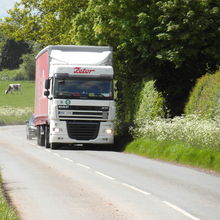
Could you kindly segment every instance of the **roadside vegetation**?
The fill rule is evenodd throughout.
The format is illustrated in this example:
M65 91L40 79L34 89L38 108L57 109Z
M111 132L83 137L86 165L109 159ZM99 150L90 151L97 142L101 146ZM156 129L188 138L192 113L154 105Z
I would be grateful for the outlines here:
M34 81L17 81L9 80L16 76L17 71L12 70L10 71L6 71L0 72L0 79L1 77L0 84L0 126L3 125L24 124L25 122L30 116L33 112L34 96ZM0 220L20 220L16 213L14 209L7 200L4 193L3 184L0 176ZM22 86L22 90L18 92L14 92L11 94L5 94L5 91L10 83L20 83ZM5 76L7 80L2 80L1 76Z
M185 143L191 146L194 146L200 148L205 148L216 149L220 151L220 120L214 119L216 120L210 119L202 119L195 115L189 115L187 116L176 117L171 119L158 118L152 119L145 119L141 121L137 121L135 126L131 131L134 138L147 137L145 138L153 139L161 141L175 141Z
M219 120L207 119L202 119L195 115L190 115L188 116L176 117L172 119L166 119L158 118L136 122L136 126L130 130L135 140L126 146L126 152L138 154L144 156L171 161L184 164L192 165L196 167L204 168L214 170L220 172L220 131Z
M159 159L176 163L188 165L193 165L191 166L219 172L220 172L220 151L216 149L206 148L198 148L182 142L168 141L164 141L153 139L143 138L135 139L132 143L128 144L125 151L131 153L155 159Z
M130 133L134 140L126 146L125 151L148 157L170 161L177 163L186 164L215 171L220 172L220 113L219 109L220 103L220 89L219 85L220 75L220 69L214 74L208 74L198 79L196 84L191 93L185 107L185 115L173 117L161 117L161 113L153 116L148 114L137 116L132 126L130 126ZM148 99L142 101L148 102L148 107L153 103Z
M19 217L17 215L15 209L11 207L6 199L3 188L3 185L1 177L0 178L0 220L19 220Z
M198 79L189 97L189 101L187 103L185 107L185 114L189 115L190 114L195 114L199 116L200 118L209 119L220 119L220 69L214 74L207 74Z

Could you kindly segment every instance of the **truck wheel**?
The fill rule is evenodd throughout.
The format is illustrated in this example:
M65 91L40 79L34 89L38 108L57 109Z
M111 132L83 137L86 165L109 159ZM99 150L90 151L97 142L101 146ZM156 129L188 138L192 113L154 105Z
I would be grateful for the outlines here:
M44 146L45 144L45 128L42 126L38 126L37 129L37 142L39 146Z
M49 126L46 126L45 129L45 146L46 148L50 148L49 139Z
M40 128L41 127L37 126L37 144L40 145Z
M50 147L53 151L54 150L59 148L59 144L55 143L50 143Z
M28 128L26 128L26 137L29 141L30 140L32 139L29 132Z
M30 140L32 139L30 135L27 133L26 137L29 141Z

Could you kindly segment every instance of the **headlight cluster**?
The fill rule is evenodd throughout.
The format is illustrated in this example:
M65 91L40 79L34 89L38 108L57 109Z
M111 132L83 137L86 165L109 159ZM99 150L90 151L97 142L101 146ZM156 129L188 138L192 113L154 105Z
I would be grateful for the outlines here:
M113 130L109 128L104 131L108 134L113 134Z
M54 127L52 130L54 131L52 132L58 133L63 131L63 129L58 127Z

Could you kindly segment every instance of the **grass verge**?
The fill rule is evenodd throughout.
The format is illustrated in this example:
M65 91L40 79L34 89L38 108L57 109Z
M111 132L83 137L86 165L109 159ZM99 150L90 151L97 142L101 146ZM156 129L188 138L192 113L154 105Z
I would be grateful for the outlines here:
M24 124L27 119L29 118L33 111L34 99L34 82L32 81L1 81L0 79L0 126L3 125ZM19 220L19 218L16 214L15 210L12 208L8 202L5 197L2 181L1 176L0 177L0 220ZM4 91L6 90L9 84L11 84L12 83L20 83L22 86L22 91L20 92L15 92L11 94L6 95Z
M7 201L4 194L2 180L0 176L0 220L19 220L19 218L16 213L14 209L14 208L11 207Z
M183 143L178 142L162 141L148 139L144 138L140 138L133 141L126 146L125 152L133 153L139 155L151 158L155 158L178 163L190 165L201 168L203 168L215 171L220 172L220 150L215 149L211 148L203 148L193 147Z
M9 106L0 106L0 126L3 125L13 125L24 124L26 120L30 117L33 112L33 108L31 107L18 108L17 106L16 108Z

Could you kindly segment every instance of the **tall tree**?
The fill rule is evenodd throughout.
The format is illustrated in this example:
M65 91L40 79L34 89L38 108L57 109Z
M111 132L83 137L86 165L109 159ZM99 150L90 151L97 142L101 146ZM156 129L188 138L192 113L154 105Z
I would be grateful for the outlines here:
M188 94L198 77L204 74L208 69L214 71L220 63L220 1L212 0L151 0L145 1L123 0L113 0L109 1L101 0L90 0L86 11L81 12L75 19L73 31L75 33L73 42L85 43L108 44L113 45L116 50L116 63L118 60L118 66L121 70L118 77L124 80L135 81L139 81L144 77L152 75L157 81L157 85L167 99L167 103L173 115L182 113L184 102L186 101Z
M8 11L10 16L5 18L0 26L6 35L17 40L21 40L21 39L26 41L33 40L40 43L45 45L52 44L68 43L68 33L71 28L72 20L84 7L86 7L87 0L77 0L73 1L65 0L22 0L18 3L16 3L14 9ZM67 39L63 38L64 34Z
M13 40L8 39L3 47L2 52L1 68L4 69L14 69L18 68L21 63L22 63L22 59L21 58L22 54L28 53L31 51L28 44L23 41L17 42Z
M6 42L6 38L2 32L0 30L0 72L2 69L2 64L1 66L2 60L2 51L4 46Z
M9 11L10 17L6 18L0 26L7 35L17 39L31 40L35 40L45 45L50 44L80 44L113 45L116 54L114 54L117 72L117 78L125 80L130 83L133 82L140 82L142 78L151 76L156 80L158 88L162 91L167 100L168 107L170 108L173 115L182 113L184 103L190 90L198 77L205 73L208 69L212 71L220 64L220 1L212 0L142 0L138 1L134 0L77 0L73 1L63 0L21 0L14 10Z

